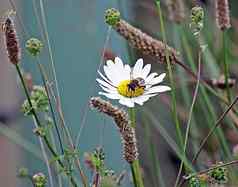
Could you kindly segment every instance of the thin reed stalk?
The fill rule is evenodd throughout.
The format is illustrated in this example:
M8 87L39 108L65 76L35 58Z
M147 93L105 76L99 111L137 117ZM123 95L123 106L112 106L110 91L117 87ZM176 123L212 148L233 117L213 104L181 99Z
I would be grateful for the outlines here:
M207 120L209 127L211 129L216 120L216 115L212 106L213 106L211 101L208 95L207 91L210 91L210 93L216 92L215 90L208 88L211 87L207 84L201 84L201 94L203 98L202 101L201 99L202 104L200 104L205 115L208 119ZM182 30L179 30L180 35L182 38L182 44L188 59L189 64L191 67L193 71L195 71L195 67L194 58L193 54L189 46L187 39L184 35L183 33L185 32L184 29L180 29ZM217 131L216 133L221 143L221 145L223 148L222 150L227 157L230 157L231 155L223 132L221 129L217 129ZM229 101L225 98L221 97L220 101L224 101L226 105L228 105ZM219 95L218 93L216 96ZM207 89L207 90L205 89L206 87Z
M38 137L38 138L42 152L43 158L44 158L48 173L49 179L49 183L51 187L54 187L52 172L50 166L50 164L47 153L46 154L46 150L43 142L41 138L42 137ZM35 126L36 128L37 126L37 124L35 118L33 118L33 119Z
M173 117L175 124L176 128L176 132L179 142L179 146L182 147L183 143L182 133L181 130L179 122L177 113L176 98L176 94L174 81L173 74L171 66L171 64L169 56L169 52L166 47L165 50L166 56L167 70L169 74L169 78L171 86L172 104L172 111ZM160 0L156 0L157 9L159 14L160 23L162 36L163 40L163 42L167 47L167 41L165 31L165 27L164 25L162 12L160 4Z
M50 108L51 115L53 120L54 127L55 127L58 139L60 146L60 148L63 155L64 153L64 148L61 137L60 133L56 119L56 117L53 106L51 99L51 98L48 85L47 84L48 79L45 71L44 70L43 66L40 63L39 59L37 59L37 65L40 72L41 77L43 84L44 88L45 88L49 104Z
M187 123L186 131L183 150L184 157L186 157L186 151L188 142L189 134L191 126L191 123L193 111L196 100L198 95L198 91L200 82L201 70L201 58L202 52L200 47L198 57L198 71L197 75L198 75L197 81L195 89L193 96L192 103L190 108L189 115ZM182 173L184 162L183 160L182 160L180 165L178 174L176 180L176 181L174 186L177 187L179 183L180 177Z
M205 144L209 138L222 123L221 123L232 108L237 102L238 100L238 96L237 96L230 105L227 109L219 118L213 127L209 132L207 135L202 141L199 148L194 157L192 160L192 163L195 163L196 162L198 157L202 150Z

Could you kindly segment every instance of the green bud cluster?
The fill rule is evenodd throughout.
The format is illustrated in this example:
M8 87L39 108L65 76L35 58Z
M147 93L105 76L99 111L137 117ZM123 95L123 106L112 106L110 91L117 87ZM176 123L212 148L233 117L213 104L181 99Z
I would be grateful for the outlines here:
M212 184L213 183L223 184L228 182L228 172L226 167L220 167L215 169L214 168L211 172L210 170L209 174Z
M201 183L199 179L196 177L192 177L191 179L190 177L189 183L189 187L201 187Z
M30 105L28 101L29 100L25 100L22 106L22 110L25 115L32 115L32 109L36 110L34 111L44 112L48 112L49 110L49 104L47 94L44 87L40 86L34 86L30 96L31 102L32 104L32 108Z
M108 25L113 26L115 26L120 20L120 13L117 9L111 8L112 9L107 9L105 12L105 21Z
M35 38L29 38L31 39L27 40L26 44L26 48L29 53L33 56L35 57L40 54L41 50L42 52L43 44L39 39Z
M94 165L97 171L101 171L104 167L105 154L104 153L103 149L99 147L100 148L96 148L94 152L92 153L91 158Z
M28 169L23 167L24 168L20 168L18 172L18 177L23 178L30 176L29 175Z
M46 176L42 173L38 173L34 175L33 174L32 180L35 186L36 187L45 187L47 182L47 180Z
M203 28L204 24L203 21L204 23L204 11L202 7L198 6L192 8L190 17L191 19L190 27L192 31L195 36L198 35Z

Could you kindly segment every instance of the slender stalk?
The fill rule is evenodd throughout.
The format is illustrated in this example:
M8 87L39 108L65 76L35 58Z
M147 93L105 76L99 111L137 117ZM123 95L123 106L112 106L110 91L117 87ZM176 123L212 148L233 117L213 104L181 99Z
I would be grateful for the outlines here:
M224 68L225 82L226 86L227 96L229 103L231 100L231 94L230 89L228 84L229 74L229 66L227 60L227 56L226 49L227 45L226 34L226 30L225 30L222 32L223 36L223 64Z
M42 137L37 138L39 139L40 145L42 152L44 158L48 173L49 177L49 183L51 187L54 187L53 178L51 170L49 161L48 156L46 152L45 147L41 138ZM36 123L35 121L34 119L34 123Z
M39 1L40 5L41 14L42 18L42 22L44 29L46 39L49 53L50 58L51 66L53 73L53 77L55 85L57 95L56 99L58 108L59 115L61 119L64 129L66 132L67 137L69 141L69 143L72 149L75 149L75 147L71 136L68 128L66 125L64 118L62 109L61 100L57 77L56 74L55 64L54 62L52 50L48 33L47 28L47 26L45 14L44 5L42 0ZM79 171L84 187L87 187L88 185L86 176L83 171L79 160L80 159L76 158L76 165Z
M37 125L37 127L42 127L42 125L34 108L31 101L29 93L27 88L22 74L20 68L18 64L15 65L15 66L23 87L28 102L32 111L32 113ZM52 155L56 158L58 158L58 155L54 149L51 145L47 137L45 136L44 135L43 139L45 143ZM71 175L66 173L66 175L70 178L71 184L75 187L77 187L77 184L74 179ZM58 162L60 166L64 169L64 165L61 160L57 159Z
M64 117L60 107L58 106L57 105L57 110L60 116L60 118L62 126L64 129L65 130L68 141L68 143L70 146L70 148L74 150L75 149L75 145L74 145L70 135L67 127L65 123ZM81 178L83 183L84 187L88 187L88 180L82 169L81 163L80 162L78 158L79 157L75 158L75 162L79 172ZM51 95L52 95L56 103L57 103L57 99L51 87L49 87L50 91L51 91Z
M199 148L192 161L192 163L195 163L196 162L198 157L202 150L205 144L209 138L215 131L218 127L218 126L222 124L221 122L222 122L228 113L237 102L238 100L238 96L236 96L236 97L227 109L219 118L213 127L209 132L205 138L204 138L199 147Z
M183 151L184 157L186 157L186 152L188 141L189 133L191 126L191 122L193 110L196 100L198 93L199 86L200 82L201 68L201 57L202 53L201 49L199 49L198 64L198 77L195 90L194 93L193 100L192 98L192 103L190 109L187 125L186 131L184 144ZM180 177L181 176L184 163L184 162L182 159L179 170L176 180L176 181L174 186L177 187L179 183Z
M172 69L171 67L171 63L169 57L169 51L167 50L165 50L166 55L167 69L168 70L171 87L172 103L172 111L173 117L176 127L176 132L179 140L179 144L181 148L183 144L182 132L181 131L179 122L177 113L176 100L175 86L174 82ZM156 0L156 3L160 19L161 32L162 34L163 42L165 45L165 46L167 45L167 41L165 32L165 28L163 20L163 17L160 4L160 0Z
M217 118L211 101L208 95L208 91L214 95L215 96L220 96L219 94L215 95L215 93L219 93L218 92L214 90L204 81L205 84L201 84L201 94L203 99L200 99L200 103L201 102L204 104L200 104L204 113L208 119L207 120L210 129L213 125L215 123ZM195 64L193 60L193 55L189 45L187 39L184 35L185 30L184 29L179 31L181 36L184 49L185 49L188 60L189 63L192 68L193 71L195 71ZM222 150L227 157L230 157L231 154L230 154L224 134L222 130L218 128L216 134L219 139L221 144L223 148ZM226 97L216 97L221 101L222 101L227 105L229 106L229 103ZM235 111L237 115L237 113L235 109L233 107L233 111ZM203 83L202 80L201 83ZM214 94L212 93L215 92Z
M141 173L140 164L139 165L139 161L138 159L134 161L133 162L131 165L131 170L133 177L134 186L137 187L144 187L143 180ZM129 116L131 124L131 127L136 128L136 113L134 108L130 108L128 112L129 112Z
M81 124L76 138L75 145L76 149L79 146L80 140L81 135L86 123L85 124L88 112L88 98L87 101L84 107L84 111L81 113L83 114L82 119L80 123ZM112 30L111 26L109 26L107 32L105 40L103 47L103 51L100 58L100 62L97 68L97 71L96 76L98 76L98 74L97 74L103 64L104 59L104 55L109 43ZM95 92L95 84L94 84L96 79L97 78L93 77L92 81L89 82L91 82L90 92L89 96L93 95L93 92Z
M62 154L64 154L64 149L63 144L61 138L60 132L56 121L56 118L53 107L51 100L49 89L47 85L47 78L46 74L42 65L40 63L38 58L37 63L37 65L40 72L41 78L46 91L47 96L50 108L51 114L53 121L54 127L55 125L56 132L59 142Z

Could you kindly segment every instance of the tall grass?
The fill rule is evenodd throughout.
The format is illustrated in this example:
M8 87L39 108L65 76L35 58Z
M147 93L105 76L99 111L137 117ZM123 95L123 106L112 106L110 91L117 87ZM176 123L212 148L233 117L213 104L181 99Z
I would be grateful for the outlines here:
M43 187L47 185L44 177L48 178L48 186L63 186L68 182L71 186L98 187L106 187L129 186L142 187L147 185L164 187L173 185L176 187L188 185L192 187L214 185L237 186L237 169L230 167L237 164L238 127L237 117L238 113L236 105L238 100L236 82L232 75L236 73L236 64L232 64L231 59L237 57L237 35L229 31L231 17L235 24L238 19L229 13L229 8L236 2L231 0L216 0L210 4L203 4L197 1L191 2L175 0L157 0L152 3L145 1L135 2L136 6L142 7L145 11L151 10L154 17L149 17L157 21L158 28L148 25L148 29L139 30L133 26L115 9L106 10L105 22L110 25L102 25L108 30L103 35L102 53L97 51L100 57L95 64L96 70L88 87L84 89L90 92L83 106L78 130L73 132L70 120L66 116L62 99L61 86L58 80L56 54L53 50L60 46L54 46L48 30L50 23L46 7L47 1L41 0L37 1L33 0L32 4L38 30L49 60L44 65L40 55L41 48L38 55L30 54L34 57L32 65L37 69L41 79L40 83L46 92L45 98L47 103L45 110L37 105L39 101L32 98L32 90L28 86L20 62L13 62L12 49L6 41L7 50L11 64L15 68L28 104L28 111L24 111L26 116L30 114L35 124L35 132L40 144L35 145L27 141L18 133L8 127L0 126L0 133L4 135L38 159L44 161L47 171L43 177L40 173L20 173L21 177L31 179L33 185ZM112 57L119 56L125 59L126 54L120 54L111 52L111 59L106 59L106 52L118 38L117 33L121 36L121 40L126 43L128 54L129 63L133 72L135 56L149 57L160 64L152 64L152 72L157 66L165 70L171 91L170 96L167 94L156 96L160 99L151 98L152 102L145 103L141 106L124 111L101 99L99 105L93 105L90 98L96 95L96 79L105 68L106 60L115 60ZM123 154L128 175L120 174L117 163L107 166L108 157L102 139L106 139L107 135L100 133L109 125L104 123L103 127L98 124L93 124L100 137L99 147L94 147L90 150L82 150L83 145L87 145L87 140L82 138L88 125L87 120L89 112L89 99L92 107L107 115L102 117L104 121L108 116L113 118L121 136L123 148ZM16 22L20 24L23 32L18 32L16 27L16 34L28 39L33 37L27 28L24 20L13 0L8 0L16 14ZM167 163L160 160L159 153L163 152L169 158L175 157L176 163L171 163L173 171L166 170ZM158 32L158 38L153 38L142 32L150 29ZM3 26L3 35L8 42L7 22ZM164 140L165 149L157 146L157 140ZM47 127L45 117L52 119L52 127ZM21 43L23 55L26 50L24 42L15 41ZM136 48L137 52L131 55L132 48ZM94 139L90 134L86 134L89 140ZM86 62L80 62L82 69ZM109 168L113 168L118 172L114 173ZM65 70L65 74L69 74L71 70ZM85 80L75 80L74 84ZM165 178L170 172L172 177ZM100 12L102 21L104 12ZM74 111L75 115L79 115L79 111ZM7 20L8 16L3 17L3 21ZM55 182L57 176L59 183ZM233 40L233 46L229 45ZM122 3L118 1L121 8ZM195 9L200 11L194 13ZM117 151L119 155L120 150L112 150ZM210 8L214 5L215 9ZM40 152L43 156L39 156ZM148 159L144 159L147 155Z

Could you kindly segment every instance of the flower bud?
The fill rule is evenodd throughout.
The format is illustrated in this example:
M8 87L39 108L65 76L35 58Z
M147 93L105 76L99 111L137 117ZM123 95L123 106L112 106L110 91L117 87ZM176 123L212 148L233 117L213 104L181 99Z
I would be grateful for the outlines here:
M26 44L26 48L29 53L33 56L36 57L41 51L43 47L43 45L41 41L36 38L29 38L31 39L27 40Z
M29 175L28 170L27 168L20 168L18 172L18 177L19 177L23 178L28 176Z
M32 178L33 184L34 182L35 187L45 187L45 186L47 182L46 176L42 173L39 173L35 174Z
M190 15L191 20L190 27L191 28L194 35L198 35L202 29L204 24L203 25L204 19L204 12L203 8L199 6L196 6L192 8L191 13L191 17Z
M113 26L115 26L120 20L120 13L117 9L111 8L112 9L107 9L105 13L105 21L108 25Z

